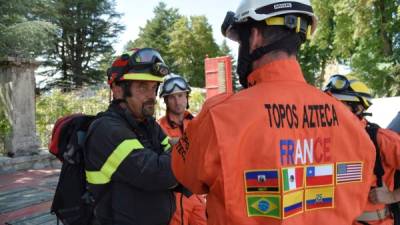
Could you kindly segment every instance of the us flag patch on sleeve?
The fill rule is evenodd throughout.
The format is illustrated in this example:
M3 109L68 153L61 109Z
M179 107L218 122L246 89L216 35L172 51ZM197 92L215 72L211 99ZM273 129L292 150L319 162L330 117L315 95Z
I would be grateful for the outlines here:
M362 176L363 166L362 162L338 162L336 166L336 183L339 184L357 182L361 182L362 180Z

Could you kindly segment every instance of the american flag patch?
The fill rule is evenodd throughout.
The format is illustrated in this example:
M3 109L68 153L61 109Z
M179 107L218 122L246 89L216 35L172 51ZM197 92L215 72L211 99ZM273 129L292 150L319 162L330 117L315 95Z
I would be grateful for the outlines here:
M362 162L345 162L343 163L337 163L336 168L336 182L337 184L354 182L358 182L362 181L362 173L363 167Z

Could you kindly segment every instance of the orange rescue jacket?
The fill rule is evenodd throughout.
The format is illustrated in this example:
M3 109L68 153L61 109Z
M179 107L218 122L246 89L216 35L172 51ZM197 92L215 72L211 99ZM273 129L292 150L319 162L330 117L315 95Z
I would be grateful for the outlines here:
M400 136L392 130L380 128L377 133L377 143L379 147L382 161L382 165L385 172L382 179L390 191L394 191L394 175L395 171L400 169ZM383 209L386 206L383 204L374 204L368 201L368 202L365 208L365 212L371 212ZM371 225L389 225L393 224L393 218L385 218L384 220L376 221L367 221ZM376 180L376 176L373 176L372 187L377 187ZM366 121L364 123L366 126Z
M249 83L251 87L233 95L223 94L207 100L200 114L190 122L178 144L173 147L172 164L174 174L181 183L195 193L207 193L208 225L239 225L277 224L296 225L305 224L344 225L352 223L357 216L361 214L365 206L373 174L375 151L372 143L359 120L340 102L318 90L305 82L298 62L292 59L274 61L254 71L249 77Z
M170 137L181 137L183 133L183 130L185 130L189 122L193 119L193 115L189 112L187 111L186 110L184 114L183 127L181 127L168 118L168 116L167 115L162 117L158 120L158 122L166 134Z
M176 203L176 210L173 215L169 225L207 225L206 212L206 201L204 197L200 195L193 194L188 198L181 193L175 193ZM183 127L179 126L169 119L167 115L163 117L158 121L160 125L166 134L170 137L178 137L182 136L183 131L187 126L189 122L193 117L187 110L184 116ZM183 213L181 212L183 208Z

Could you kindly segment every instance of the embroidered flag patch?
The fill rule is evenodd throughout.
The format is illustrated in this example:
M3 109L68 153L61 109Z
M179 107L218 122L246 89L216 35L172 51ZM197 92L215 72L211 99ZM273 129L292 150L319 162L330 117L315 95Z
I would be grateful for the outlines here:
M332 185L333 183L333 164L325 164L327 165L309 166L306 169L306 187L315 186L319 186Z
M260 216L264 217L281 218L280 209L280 196L278 195L247 195L246 198L247 202L247 206L248 216L252 217L253 216Z
M305 191L305 199L306 211L309 210L325 208L333 208L334 204L333 202L334 198L334 187L332 186L330 187L326 187L307 189Z
M293 192L292 193L286 194L283 196L283 218L285 218L290 217L303 212L303 190L299 191Z
M267 170L263 171L259 170L261 171L245 171L245 180L246 192L279 192L279 183L278 170Z
M282 170L283 190L284 192L294 190L296 190L303 187L304 169L303 167L294 167L290 168L283 168Z
M348 162L346 163L337 163L336 168L336 182L337 184L354 182L358 182L362 181L362 173L363 167L362 162Z

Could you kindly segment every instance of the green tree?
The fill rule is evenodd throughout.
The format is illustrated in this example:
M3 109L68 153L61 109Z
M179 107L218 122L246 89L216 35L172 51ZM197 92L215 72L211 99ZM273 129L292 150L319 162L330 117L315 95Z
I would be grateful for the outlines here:
M139 37L136 39L127 43L126 49L135 48L151 47L159 50L171 71L180 74L186 77L192 86L204 87L204 60L206 56L213 57L220 55L220 49L213 39L212 33L212 29L205 16L197 16L185 17L180 15L177 9L167 7L165 3L161 2L154 8L155 17L147 21L146 25L140 29Z
M85 84L89 84L96 83L104 79L104 72L101 68L101 62L105 56L113 52L112 42L123 29L123 26L118 23L120 16L115 10L115 3L111 0L59 0L46 2L43 6L43 10L39 12L41 17L55 24L59 27L55 41L51 50L46 53L47 59L44 65L50 68L42 74L53 77L52 82L48 84L48 87L56 86L61 87L66 91L81 87Z
M315 32L311 41L306 42L301 48L298 57L300 63L306 80L307 82L316 86L321 87L324 81L325 71L326 68L329 63L334 61L335 57L333 53L333 48L334 20L333 21L334 14L333 3L329 0L316 0L312 2L314 11L318 18L318 28Z
M220 53L218 53L222 56L230 56L232 60L231 59L232 67L232 84L234 92L236 92L242 89L241 85L239 81L239 76L236 71L237 69L237 62L231 50L227 44L226 39L224 39L222 43L219 47L220 49Z
M205 74L204 67L204 59L207 57L215 57L221 54L219 47L215 42L212 35L212 29L205 16L192 16L189 18L183 17L176 22L173 27L171 33L171 42L169 46L170 52L175 60L174 64L176 67L178 72L187 78L191 85L198 87L205 87L204 74Z
M125 49L139 48L150 47L158 50L166 62L171 68L171 70L176 70L173 66L174 58L169 52L169 47L171 40L170 33L172 28L175 23L182 16L178 14L178 9L172 8L167 8L167 4L160 2L153 10L155 17L147 21L145 26L140 28L139 37L133 41L129 41L126 46Z
M0 56L15 56L27 58L33 58L44 53L42 52L50 48L56 28L57 26L34 17L33 10L38 4L38 0L25 1L21 0L10 1L0 0Z
M400 14L399 10L400 2L391 0L365 0L351 1L343 0L331 1L323 0L319 1L315 0L313 4L316 14L320 18L318 31L315 38L317 39L316 44L318 49L326 50L327 45L332 52L328 51L329 59L333 59L351 66L354 75L365 82L369 87L373 89L378 96L389 96L400 95L400 85L398 71L400 60Z
M400 48L400 16L398 10L400 3L399 1L381 0L369 1L364 4L360 3L353 5L357 10L354 11L355 21L352 25L352 34L354 46L354 53L350 58L351 65L354 69L356 75L368 84L375 91L378 96L389 96L400 95L400 85L398 73L400 64L400 59L397 54Z

